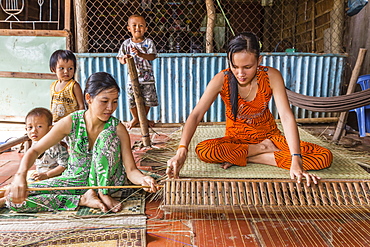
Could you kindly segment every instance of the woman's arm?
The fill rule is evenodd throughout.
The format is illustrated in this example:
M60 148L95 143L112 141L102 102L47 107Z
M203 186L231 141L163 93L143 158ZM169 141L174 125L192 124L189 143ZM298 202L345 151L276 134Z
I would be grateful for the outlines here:
M129 135L125 127L124 127L122 123L120 123L117 127L117 134L120 139L121 143L121 155L123 163L125 167L126 173L129 180L135 184L140 185L146 186L150 186L150 188L144 190L151 192L156 192L157 190L157 184L156 182L152 177L143 175L141 171L137 169L133 156L131 149L131 144Z
M84 110L85 108L83 97L82 89L81 88L78 82L77 81L74 85L73 90L73 92L77 101L78 106L79 110Z
M11 197L13 203L22 203L27 197L27 184L26 180L27 172L34 163L37 157L38 157L44 152L51 147L55 145L63 139L67 135L70 133L72 122L71 116L66 116L55 124L51 129L37 144L33 146L27 151L22 159L18 170L13 179L11 186L8 190L8 193L12 193Z
M224 79L224 73L220 72L210 81L206 89L201 98L187 119L182 132L180 143L181 146L186 148L179 148L175 156L168 160L167 164L167 168L166 172L169 178L179 178L179 173L186 159L187 152L188 152L187 148L192 138L199 123L202 119L205 113L211 105L215 100L220 92L221 92Z
M286 138L291 154L301 154L300 145L300 139L296 121L291 109L289 103L285 88L284 81L280 72L273 68L269 67L269 71L270 85L273 91L274 101L278 110L282 125L284 130L284 134ZM292 179L296 178L299 184L304 176L307 180L307 184L309 185L312 179L314 183L318 183L317 182L318 177L305 171L302 166L302 159L298 156L292 156L292 161L290 171L290 175Z
M41 173L37 173L33 174L33 179L38 180L43 180L58 176L62 174L66 168L60 165L56 167L47 172Z

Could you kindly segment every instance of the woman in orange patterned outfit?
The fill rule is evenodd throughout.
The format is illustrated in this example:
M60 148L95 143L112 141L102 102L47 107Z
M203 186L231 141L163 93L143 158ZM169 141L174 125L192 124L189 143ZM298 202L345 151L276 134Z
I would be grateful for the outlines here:
M329 167L332 161L332 155L329 150L314 144L300 141L296 122L286 95L284 82L280 72L274 68L259 65L262 59L260 55L258 38L253 33L243 33L230 40L227 54L230 67L217 74L209 83L203 95L197 105L189 116L184 127L178 151L167 163L167 173L170 178L177 178L186 158L188 146L199 122L219 94L226 105L226 130L225 137L207 140L197 144L196 151L200 159L209 163L220 163L222 168L226 169L233 165L246 166L248 162L258 163L275 166L290 170L290 175L292 179L296 178L299 183L305 176L308 186L312 180L315 184L319 178L305 170L317 170ZM281 134L267 105L273 95L284 130L285 136Z

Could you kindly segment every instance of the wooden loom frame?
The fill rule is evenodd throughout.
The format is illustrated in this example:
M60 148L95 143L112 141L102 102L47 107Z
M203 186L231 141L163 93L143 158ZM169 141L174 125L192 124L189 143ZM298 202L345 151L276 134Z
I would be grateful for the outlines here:
M161 210L174 212L179 211L197 211L218 212L221 210L225 212L257 211L261 209L269 211L280 212L289 208L290 211L301 210L304 206L306 210L327 210L331 208L335 210L339 209L360 210L370 210L370 180L342 179L338 180L332 179L325 179L321 180L316 184L307 185L304 181L300 184L291 179L209 179L204 178L200 179L174 179L164 181L164 198ZM226 187L227 183L231 183L232 187Z

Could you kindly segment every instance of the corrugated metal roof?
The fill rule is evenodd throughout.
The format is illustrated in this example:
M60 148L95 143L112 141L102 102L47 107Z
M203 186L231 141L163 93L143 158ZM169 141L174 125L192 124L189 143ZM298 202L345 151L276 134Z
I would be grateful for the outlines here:
M183 54L177 53L175 54L161 54L152 62L156 81L157 92L160 105L151 109L147 118L164 123L179 123L184 122L199 100L207 85L214 75L223 69L227 68L226 53L207 53ZM340 95L341 82L344 65L345 55L333 54L293 53L263 53L262 65L270 66L280 70L285 81L286 87L296 92L311 96L328 97ZM116 57L116 53L87 54L76 54L78 60L77 79L84 89L85 82L89 75L95 72L104 71L113 75L122 89L118 108L114 115L123 121L129 121L131 118L127 101L126 84L128 77L127 66L120 64ZM216 122L225 121L224 106L219 96L204 117L203 122ZM293 107L296 118L308 118L331 117L334 113L317 113ZM274 116L278 118L277 110L271 101L270 108Z

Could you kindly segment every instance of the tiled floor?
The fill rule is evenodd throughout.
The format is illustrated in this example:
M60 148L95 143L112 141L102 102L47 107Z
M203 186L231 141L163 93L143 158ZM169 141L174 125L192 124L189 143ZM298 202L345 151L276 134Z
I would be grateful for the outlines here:
M156 204L150 203L147 206L147 214L149 218L147 222L148 228L148 246L152 247L161 246L258 246L353 246L370 246L369 232L370 228L369 212L368 208L361 213L357 213L341 211L340 214L333 213L328 209L311 213L297 212L293 213L288 211L281 214L266 213L262 208L258 214L249 214L247 211L242 214L225 213L221 211L217 213L198 212L168 213L157 212Z
M12 178L12 177L16 172L19 166L20 161L23 155L23 153L19 153L16 151L12 151L14 152L5 152L1 154L0 155L0 187L7 184L11 182Z
M359 211L345 211L326 208L322 211L307 212L303 209L297 212L287 211L283 213L278 213L261 209L256 213L245 212L241 213L232 212L228 213L221 208L215 213L210 213L206 211L190 212L183 210L179 212L165 212L160 209L161 198L146 203L146 213L148 217L147 226L147 242L149 247L159 247L196 246L200 247L229 246L316 246L370 246L370 207L365 207ZM14 151L0 154L0 186L9 183L18 167L22 154ZM177 128L167 129L161 129L153 141L159 146L168 139L167 133L175 132ZM134 154L140 168L151 170L152 164L140 163L140 157L146 150L136 150ZM135 128L131 133L132 144L140 139L140 132ZM370 201L370 194L366 195Z

